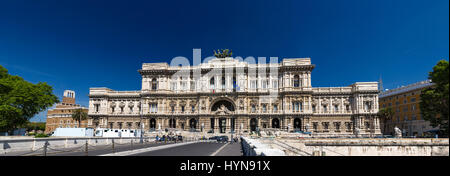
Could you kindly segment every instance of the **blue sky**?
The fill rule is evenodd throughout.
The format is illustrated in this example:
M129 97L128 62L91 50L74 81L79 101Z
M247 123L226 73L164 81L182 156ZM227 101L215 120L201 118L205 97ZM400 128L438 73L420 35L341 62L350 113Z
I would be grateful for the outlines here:
M213 55L213 49L230 48L235 56L274 57L284 58L309 57L316 66L312 74L313 87L346 86L358 81L377 81L382 76L385 88L393 88L427 79L428 73L439 60L449 58L449 0L352 0L250 1L241 2L241 0L215 1L127 1L36 1L6 0L0 2L0 64L8 69L11 74L21 76L32 83L46 82L54 87L54 93L60 97L66 88L77 92L77 103L87 106L89 87L107 87L117 90L139 90L141 85L140 76L137 71L143 62L169 62L173 57L182 56L192 59L192 48L202 48L202 58ZM32 121L45 121L46 111L34 117Z

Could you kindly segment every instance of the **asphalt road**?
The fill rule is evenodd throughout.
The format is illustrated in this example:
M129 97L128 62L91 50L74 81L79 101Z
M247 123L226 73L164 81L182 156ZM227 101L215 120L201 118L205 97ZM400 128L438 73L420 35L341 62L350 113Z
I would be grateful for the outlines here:
M242 156L241 145L240 143L229 143L207 142L199 142L201 143L196 143L179 146L147 152L133 155L134 156ZM57 148L53 149L50 145L47 151L47 156L86 156L85 145L80 145L80 147L74 148ZM168 143L160 142L148 142L143 144L135 143L131 147L131 144L120 144L116 143L114 147L114 152L119 152L132 150L158 146L170 144L174 144L174 142L166 142ZM108 154L113 153L112 144L108 145L101 145L95 146L89 145L87 156L94 156ZM15 153L9 153L6 155L13 156L43 156L43 152L41 148L41 150L30 153L31 154L21 155L25 152Z
M240 143L227 143L207 142L202 142L180 146L164 149L136 154L132 156L209 156L212 154L217 154L214 156L241 156Z

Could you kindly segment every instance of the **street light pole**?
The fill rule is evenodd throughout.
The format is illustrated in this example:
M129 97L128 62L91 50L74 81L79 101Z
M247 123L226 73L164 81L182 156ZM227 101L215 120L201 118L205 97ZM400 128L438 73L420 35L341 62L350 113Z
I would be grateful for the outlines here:
M142 99L141 97L140 104L140 124L139 122L140 128L140 142L142 145L143 141L143 131L142 126L143 110L143 106Z

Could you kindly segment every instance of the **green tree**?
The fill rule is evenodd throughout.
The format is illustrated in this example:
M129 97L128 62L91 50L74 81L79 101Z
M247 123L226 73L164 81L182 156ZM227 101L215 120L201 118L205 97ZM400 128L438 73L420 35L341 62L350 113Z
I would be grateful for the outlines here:
M440 127L441 132L444 136L448 136L449 106L449 62L445 60L441 60L433 67L433 71L429 73L429 77L434 85L421 91L421 95L420 108L423 119L429 121L432 127Z
M86 120L88 118L88 114L81 109L75 109L72 114L72 119L79 122L77 123L79 124L78 127L81 127L81 121Z
M53 89L46 83L40 82L36 84L31 83L18 76L14 76L9 74L7 69L0 65L0 131L10 131L27 123L29 119L40 112L45 110L59 101L57 96L52 93Z
M29 123L25 123L27 124L22 127L27 129L27 131L37 130L36 131L40 130L45 131L45 127L46 123L44 122L27 122Z
M383 128L384 126L383 133L387 132L386 131L387 121L391 120L394 115L395 114L393 109L390 107L386 108L383 108L379 110L378 115L382 120L383 122Z

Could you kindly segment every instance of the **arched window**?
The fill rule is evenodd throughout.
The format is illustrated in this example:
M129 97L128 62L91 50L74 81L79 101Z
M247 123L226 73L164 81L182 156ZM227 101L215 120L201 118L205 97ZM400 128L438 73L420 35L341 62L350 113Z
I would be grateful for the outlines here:
M151 85L152 83L152 90L157 90L157 84L158 86L156 78L153 78L152 81Z
M295 75L294 78L294 87L299 87L300 86L299 83L300 85L300 80L298 75Z
M211 89L215 89L214 84L215 86L215 81L213 76L210 80L210 87Z

